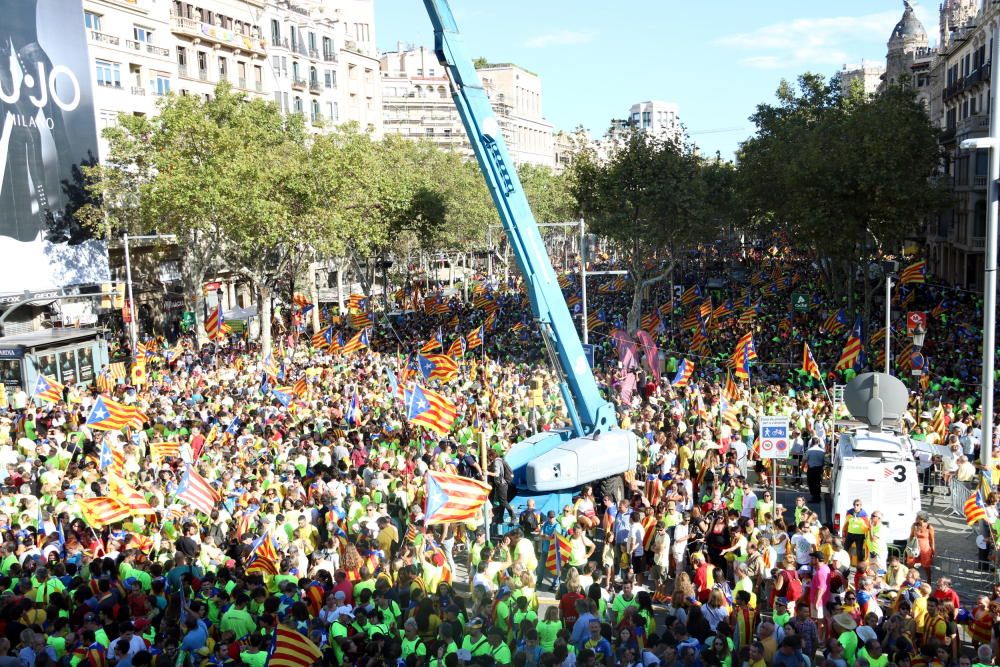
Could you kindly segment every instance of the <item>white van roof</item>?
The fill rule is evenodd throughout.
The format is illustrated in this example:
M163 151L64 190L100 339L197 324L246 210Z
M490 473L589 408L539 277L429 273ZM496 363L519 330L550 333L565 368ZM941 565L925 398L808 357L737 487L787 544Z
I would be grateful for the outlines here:
M839 445L842 457L855 455L871 457L877 455L896 457L910 455L910 448L908 439L888 432L872 432L865 430L860 430L853 433L842 434Z

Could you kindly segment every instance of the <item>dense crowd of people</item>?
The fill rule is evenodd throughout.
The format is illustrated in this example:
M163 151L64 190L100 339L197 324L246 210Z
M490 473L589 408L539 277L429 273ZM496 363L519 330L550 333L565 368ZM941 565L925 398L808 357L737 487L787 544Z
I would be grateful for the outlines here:
M417 311L375 322L366 348L347 354L312 345L311 330L283 321L272 351L238 336L199 346L194 336L183 337L184 352L164 359L165 342L145 344L147 376L141 385L118 384L109 398L141 409L142 424L103 432L85 425L99 391L69 386L60 401L41 402L19 387L0 418L0 665L266 665L279 627L308 637L327 665L662 665L674 667L879 667L992 665L999 645L1000 586L962 601L946 576L934 576L935 531L922 515L912 529L914 552L892 549L880 531L881 509L856 503L840 532L821 524L817 506L836 416L821 382L801 371L801 342L810 343L824 372L831 372L844 339L822 327L840 304L816 304L810 313L789 313L787 292L729 282L698 297L732 305L711 324L708 348L692 353L693 332L680 325L691 306L664 288L653 292L654 304L669 303L653 333L662 353L662 370L623 364L610 334L623 323L631 297L619 289L598 290L590 302L602 319L590 335L597 348L595 376L617 408L620 425L640 437L640 462L619 487L594 482L575 493L571 504L543 512L508 501L518 493L502 454L530 434L568 425L555 373L546 363L523 295L514 284L475 290L478 302L442 297L447 313ZM978 304L967 294L923 285L906 291L907 309L936 311L925 348L932 372L900 423L910 436L949 445L956 454L923 466L959 476L980 448L976 410ZM454 379L428 382L455 403L456 423L444 434L411 423L396 384L413 377L412 353L443 331L440 354L463 332L484 324L481 347L457 351L461 368ZM432 469L490 483L493 526L480 521L425 525L425 473ZM786 508L772 494L754 447L762 415L790 417L794 469L782 483L802 491ZM722 419L728 357L747 330L755 336L757 359L733 406L737 419ZM190 468L210 484L220 499L207 514L178 496ZM94 497L128 499L130 515L105 525L81 506ZM979 535L984 572L991 572L992 530ZM683 358L698 367L689 383L671 383ZM931 404L947 405L945 434L932 425ZM988 525L997 523L997 496L987 499ZM552 569L547 561L564 539L569 548ZM287 403L268 389L299 386ZM676 279L690 287L704 277L702 270ZM792 270L798 290L820 292ZM260 564L272 551L273 569Z

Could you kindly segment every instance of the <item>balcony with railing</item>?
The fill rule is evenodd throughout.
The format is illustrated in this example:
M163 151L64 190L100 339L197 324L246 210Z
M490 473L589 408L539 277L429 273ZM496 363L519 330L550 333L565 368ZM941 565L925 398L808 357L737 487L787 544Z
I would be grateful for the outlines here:
M239 88L245 90L247 90L247 82L245 78L239 78L237 82L238 89Z
M273 47L280 48L287 50L290 50L289 40L287 37L279 39L272 37L271 44Z
M163 57L169 57L170 53L169 48L159 47L147 42L142 42L134 40L126 40L125 43L126 47L137 52L144 52Z
M337 62L337 57L335 53L331 52L324 52L322 57L324 61L329 62Z
M97 85L104 88L123 89L122 83L119 81L114 81L106 79L97 79Z
M322 87L321 83L317 80L309 80L309 89L311 93L316 94L320 94L322 91Z
M309 58L315 60L319 60L320 56L318 50L314 48L309 48Z
M94 30L90 30L90 36L93 41L106 44L113 46L120 46L120 41L119 37L106 33L101 32Z
M295 76L293 79L291 85L293 89L300 90L305 90L307 85L306 79Z
M171 13L171 30L175 33L182 34L216 44L223 45L264 55L265 49L265 41L259 37L247 35L228 29Z
M146 92L143 87L131 86L131 94L134 96L145 96Z
M198 74L198 78L202 81L207 81L209 80L208 71L207 69L199 69Z

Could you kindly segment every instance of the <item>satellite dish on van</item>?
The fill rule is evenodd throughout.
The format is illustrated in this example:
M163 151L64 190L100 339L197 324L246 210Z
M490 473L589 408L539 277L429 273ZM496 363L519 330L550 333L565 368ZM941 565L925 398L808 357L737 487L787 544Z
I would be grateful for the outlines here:
M847 384L844 390L844 402L852 416L856 419L867 424L875 431L879 431L884 420L898 420L906 409L908 401L908 391L905 386L899 379L884 373L865 373L857 376Z

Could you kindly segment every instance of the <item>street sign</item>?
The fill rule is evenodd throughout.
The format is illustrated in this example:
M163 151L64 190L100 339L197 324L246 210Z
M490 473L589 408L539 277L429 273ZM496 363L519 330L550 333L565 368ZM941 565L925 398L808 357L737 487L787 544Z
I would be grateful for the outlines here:
M585 355L592 370L595 366L594 349L594 344L582 344Z
M181 328L186 331L192 328L195 324L195 313L192 311L183 311L180 320Z
M922 353L918 351L914 351L911 355L911 365L912 375L917 376L922 375L926 362L925 358Z
M927 315L925 312L911 311L907 313L906 321L907 331L907 335L912 336L918 331L925 333L927 332Z
M776 416L762 416L760 423L760 445L759 452L761 459L787 459L790 455L791 444L789 437L789 420L787 416L780 415Z
M795 292L791 295L793 309L797 312L808 312L810 308L810 295L805 293Z

